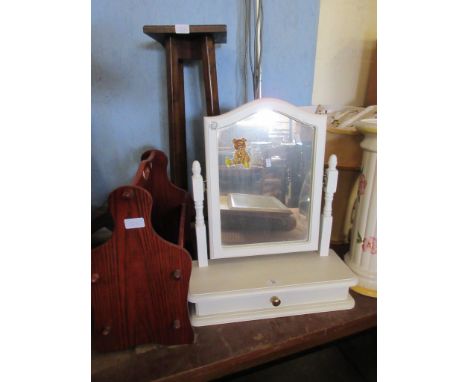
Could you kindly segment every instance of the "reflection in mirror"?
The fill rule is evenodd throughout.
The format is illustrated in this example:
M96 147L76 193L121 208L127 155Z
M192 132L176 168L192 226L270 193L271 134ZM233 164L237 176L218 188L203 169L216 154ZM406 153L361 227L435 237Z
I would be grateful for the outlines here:
M221 241L223 246L291 241L300 242L309 240L309 231L313 149L314 145L314 127L296 121L279 113L269 110L262 110L245 119L218 130L218 151L221 227Z

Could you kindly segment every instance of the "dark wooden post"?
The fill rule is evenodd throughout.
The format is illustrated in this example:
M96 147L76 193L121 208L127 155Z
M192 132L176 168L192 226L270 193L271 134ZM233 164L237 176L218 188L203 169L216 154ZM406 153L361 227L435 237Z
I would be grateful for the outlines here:
M203 68L204 84L206 101L207 115L210 116L219 115L220 111L219 106L216 65L215 58L214 37L206 35L203 39L201 49L202 47L202 56Z
M168 111L169 116L170 166L171 179L173 183L182 188L187 189L187 166L185 109L183 63L188 60L202 60L203 75L206 103L206 115L211 116L220 114L217 81L215 51L214 43L225 43L227 34L225 25L189 25L189 33L178 33L176 25L143 26L143 32L162 44L166 51L167 77Z

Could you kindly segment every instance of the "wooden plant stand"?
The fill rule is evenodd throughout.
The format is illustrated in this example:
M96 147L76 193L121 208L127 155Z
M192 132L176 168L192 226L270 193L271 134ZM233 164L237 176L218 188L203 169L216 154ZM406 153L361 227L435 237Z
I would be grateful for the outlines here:
M143 27L143 32L165 47L167 67L167 82L170 152L170 169L172 182L183 189L187 189L186 123L185 118L184 82L183 63L188 60L202 60L203 75L206 103L206 115L211 116L220 114L219 105L214 43L226 43L226 25L148 25Z
M140 344L153 343L168 345L193 343L193 331L189 320L187 298L192 262L189 252L184 247L188 220L187 216L193 207L188 193L170 183L167 177L167 159L162 152L153 150L145 153L132 184L118 188L109 195L109 209L114 221L114 229L109 240L92 250L91 267L93 330L92 328L93 346L97 351L112 351L126 349ZM156 233L153 226L161 233Z

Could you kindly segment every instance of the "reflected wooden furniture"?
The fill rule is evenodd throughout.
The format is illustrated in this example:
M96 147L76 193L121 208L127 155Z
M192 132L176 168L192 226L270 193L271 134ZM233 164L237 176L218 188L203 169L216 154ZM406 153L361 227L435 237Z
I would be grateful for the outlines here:
M332 243L339 244L347 242L347 235L344 228L350 224L345 221L349 202L353 187L360 174L360 170L362 161L362 149L359 144L362 140L362 135L356 131L327 127L327 133L325 151L325 156L336 153L338 159L338 163L337 167L340 172L339 174L337 191L335 195L333 203L334 219L331 239Z
M203 76L206 104L206 115L210 116L219 115L219 105L215 53L215 43L226 43L226 25L185 25L189 30L181 32L181 28L176 25L147 25L143 27L143 32L164 46L166 52L168 105L170 152L170 170L172 183L187 190L187 170L185 106L184 95L184 80L183 63L189 60L202 60Z
M375 299L352 293L357 305L351 310L269 319L194 328L196 339L195 344L172 347L158 346L143 348L138 351L119 352L106 355L92 354L92 381L97 382L111 382L176 381L206 381L243 370L305 350L310 349L377 326L377 303Z
M307 221L305 216L299 213L298 207L290 209L291 215L276 216L265 214L264 223L267 227L263 230L259 229L258 225L262 226L258 218L246 216L243 222L241 214L237 220L241 223L233 224L225 224L230 223L228 219L235 222L235 212L230 212L224 208L224 202L222 197L221 202L221 220L223 228L222 235L222 241L224 245L254 244L258 242L268 242L292 240L302 240L307 234ZM254 222L251 223L252 227L249 227L249 220ZM270 222L265 221L269 218ZM232 214L229 217L228 213Z
M163 152L155 150L145 152L132 184L117 188L109 195L109 210L113 220L113 229L111 237L104 243L94 248L91 255L92 309L92 330L93 348L99 351L112 351L126 349L145 343L156 343L169 345L191 343L194 337L188 314L187 297L192 265L192 260L188 251L184 248L193 207L193 202L187 192L171 184L167 176L167 159Z

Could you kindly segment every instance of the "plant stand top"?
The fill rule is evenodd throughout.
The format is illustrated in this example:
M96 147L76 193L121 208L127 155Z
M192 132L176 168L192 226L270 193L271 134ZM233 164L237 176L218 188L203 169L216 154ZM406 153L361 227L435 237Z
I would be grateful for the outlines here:
M227 30L226 25L151 25L145 25L143 28L143 32L155 40L164 45L166 38L170 35L175 35L191 37L197 37L209 34L213 36L215 43L226 43L227 39ZM188 27L190 33L177 31L179 29L185 29L182 27Z

